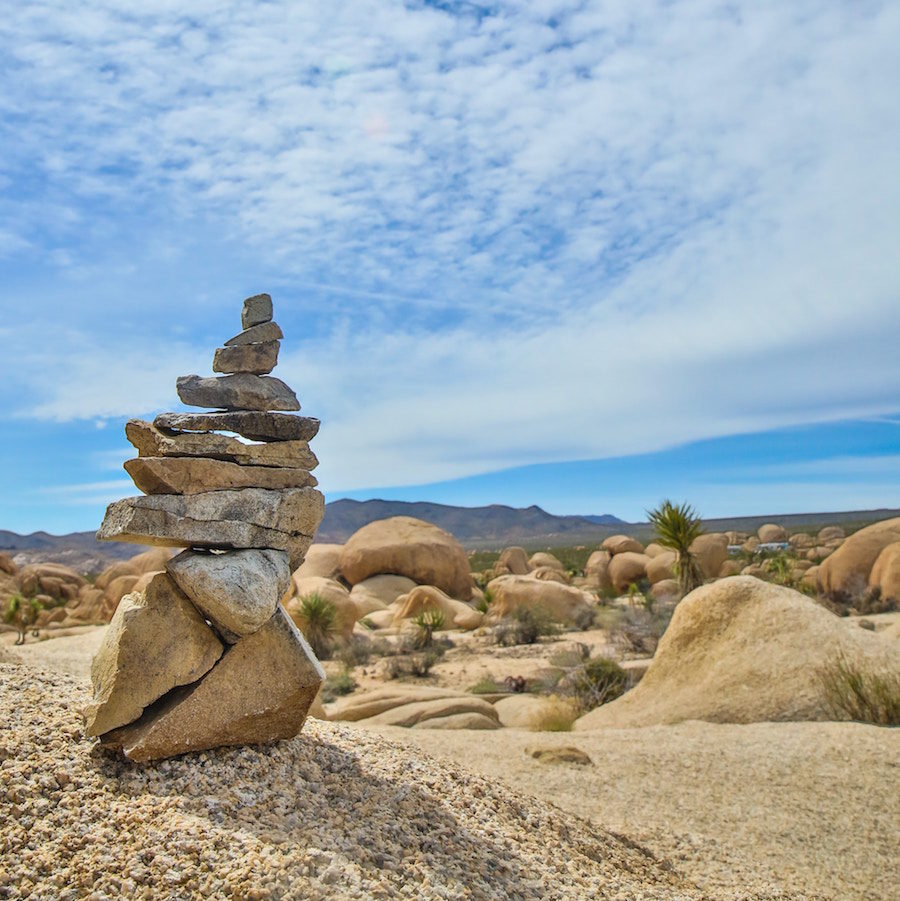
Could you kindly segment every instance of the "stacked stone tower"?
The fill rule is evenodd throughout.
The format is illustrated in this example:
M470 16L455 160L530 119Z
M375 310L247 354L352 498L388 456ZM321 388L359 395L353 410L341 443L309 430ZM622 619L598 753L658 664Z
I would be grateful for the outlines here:
M110 504L97 538L184 548L143 590L122 598L92 666L94 698L86 711L87 732L132 760L149 760L224 745L265 742L297 735L325 675L311 650L279 602L290 586L291 571L300 565L324 513L324 500L311 473L318 461L307 444L318 432L319 420L292 414L301 408L292 389L269 374L277 363L282 331L272 319L272 299L264 293L243 301L242 331L214 352L213 377L185 376L177 380L177 392L184 405L211 408L208 412L162 413L152 423L131 419L125 433L139 454L124 465L143 495Z

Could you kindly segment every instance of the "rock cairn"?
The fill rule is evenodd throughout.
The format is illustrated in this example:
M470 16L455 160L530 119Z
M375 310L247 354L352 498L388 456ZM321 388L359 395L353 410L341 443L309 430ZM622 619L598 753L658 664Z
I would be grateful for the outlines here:
M150 422L130 420L125 433L139 453L124 466L143 494L110 504L97 538L183 548L145 588L122 599L92 665L93 700L85 712L86 732L135 761L151 760L224 745L260 743L297 735L325 675L309 646L280 604L324 514L324 499L311 472L318 462L308 443L318 431L319 420L291 414L301 408L293 391L282 381L269 375L277 362L282 331L272 319L272 299L265 293L243 301L242 331L214 352L213 377L185 376L177 379L177 392L184 405L212 408L209 412L163 413Z

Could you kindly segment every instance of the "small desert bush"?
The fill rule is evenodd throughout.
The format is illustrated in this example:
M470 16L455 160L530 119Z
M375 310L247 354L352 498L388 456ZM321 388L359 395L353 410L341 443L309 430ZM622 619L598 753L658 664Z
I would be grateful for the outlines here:
M819 671L828 704L836 717L864 723L889 726L900 726L900 674L895 671L863 671L856 662L850 660L841 649L830 662Z
M499 684L491 678L485 678L481 679L469 689L470 693L477 694L488 694L501 693L505 691L504 686Z
M533 715L530 722L530 728L534 731L561 732L571 731L573 723L578 717L580 712L576 706L568 699L553 696L546 699L540 710Z
M580 631L586 631L594 627L596 618L596 608L588 605L577 610L573 617L573 623L576 629Z
M513 615L498 623L494 630L494 639L500 646L511 646L536 643L541 637L557 635L560 631L559 626L548 611L541 607L521 607L516 610Z
M423 678L427 676L434 665L439 662L447 649L441 644L437 643L426 649L413 653L395 656L388 658L385 673L389 679L397 679L405 677Z
M483 596L476 604L476 609L483 613L487 613L490 606L494 599L493 594L490 588L484 587L482 592Z
M357 666L364 666L369 663L372 657L380 657L389 656L394 653L393 645L381 638L353 634L349 639L337 643L334 647L332 656L343 664L346 670L351 670Z
M613 660L603 657L599 657L586 661L566 678L565 683L570 690L576 703L581 710L588 711L618 698L627 690L629 681L626 671Z
M646 606L622 607L602 607L597 610L597 627L605 630L609 633L610 641L626 653L648 656L653 654L660 639L668 626L674 611L672 607L651 605L649 611Z
M332 643L331 638L334 630L337 611L335 605L317 593L312 593L301 598L300 609L303 624L301 628L314 653L321 659L327 659L331 652Z
M358 687L357 684L349 672L345 670L339 674L327 677L322 688L322 699L323 703L330 703L340 697L351 693Z

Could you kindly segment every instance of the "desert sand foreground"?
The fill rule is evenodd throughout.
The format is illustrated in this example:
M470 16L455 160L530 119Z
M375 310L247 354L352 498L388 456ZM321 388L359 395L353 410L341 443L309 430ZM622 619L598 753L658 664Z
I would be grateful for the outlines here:
M89 699L88 664L104 630L91 630L3 652L20 665L0 665L2 736L0 743L0 894L4 897L93 897L389 898L775 898L892 899L897 891L900 731L840 723L766 723L738 726L694 722L671 726L551 734L509 729L473 733L360 727L309 720L300 738L268 747L213 751L142 767L108 758L82 737L79 709ZM569 747L587 753L592 764L538 762L533 750Z

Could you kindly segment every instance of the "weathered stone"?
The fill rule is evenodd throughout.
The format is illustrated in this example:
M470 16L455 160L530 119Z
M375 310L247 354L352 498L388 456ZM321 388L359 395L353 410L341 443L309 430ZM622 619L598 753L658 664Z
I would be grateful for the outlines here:
M225 461L243 465L298 468L309 471L318 466L318 460L305 441L282 441L259 444L247 444L236 438L207 432L167 434L146 421L133 419L128 421L125 428L126 436L142 457L198 457Z
M300 732L309 709L324 678L324 672L301 634L280 607L264 627L239 641L226 651L216 666L196 685L174 691L149 710L135 723L102 736L104 746L120 750L127 758L136 761L151 760L228 745L255 744L294 737Z
M264 374L270 373L277 365L280 341L269 342L218 348L214 353L213 371L221 373L241 373Z
M206 553L194 551L185 551L168 561L166 568L171 577L194 604L207 618L228 643L232 644L262 627L274 613L278 602L291 586L291 575L287 552L272 550L240 550L221 553Z
M203 618L168 575L160 573L153 577L145 592L128 595L122 599L105 634L103 643L93 660L91 670L94 698L85 711L86 733L94 737L137 720L145 708L175 687L193 683L210 670L223 653L223 646Z
M324 513L324 497L313 488L279 490L247 489L215 491L192 495L159 495L125 498L110 505L96 537L100 540L112 540L154 545L219 549L268 548L288 551L292 570L299 566Z
M275 340L279 340L284 337L281 328L274 322L267 322L246 329L225 342L225 346L233 346L254 343L261 343Z
M159 429L193 432L227 431L236 433L251 440L262 441L311 440L319 431L320 419L281 413L252 411L234 411L230 412L189 413L164 413L157 416L153 424Z
M228 410L289 411L299 411L300 406L295 393L282 381L274 377L238 373L220 377L206 378L195 375L181 376L176 381L176 387L179 398L186 405Z
M146 494L195 494L213 490L238 489L252 487L276 490L317 485L317 480L308 471L298 468L282 468L266 466L239 465L235 463L197 457L139 457L126 461L124 467L138 488Z
M273 316L273 307L270 295L264 293L246 298L243 303L242 314L242 327L246 329L271 321Z

